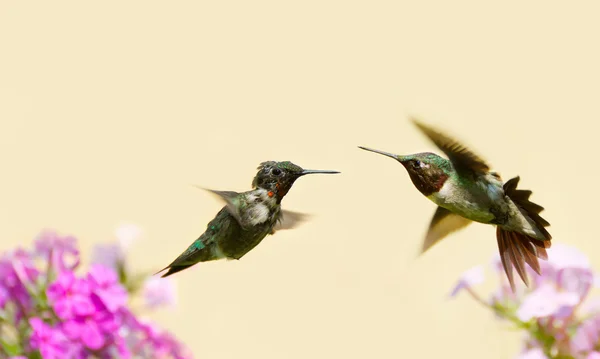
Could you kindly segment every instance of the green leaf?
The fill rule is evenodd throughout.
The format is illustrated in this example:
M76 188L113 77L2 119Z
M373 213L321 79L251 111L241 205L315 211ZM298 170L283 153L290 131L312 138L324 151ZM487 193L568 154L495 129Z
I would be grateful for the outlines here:
M15 356L23 354L23 352L21 346L17 343L10 343L4 340L5 339L0 339L0 344L5 352L10 356Z

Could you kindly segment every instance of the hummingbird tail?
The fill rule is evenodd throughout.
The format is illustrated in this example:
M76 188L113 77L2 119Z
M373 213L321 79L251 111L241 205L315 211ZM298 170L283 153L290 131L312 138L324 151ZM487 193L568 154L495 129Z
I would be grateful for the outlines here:
M507 276L512 290L515 291L515 286L512 267L514 266L524 283L528 286L528 279L525 266L526 262L539 276L541 272L538 258L548 260L546 249L551 247L551 241L552 237L545 227L551 225L538 214L544 210L543 207L530 201L529 198L532 193L530 190L518 190L517 187L520 178L517 176L506 182L503 187L505 193L517 206L523 215L532 221L538 231L544 238L544 240L537 239L520 232L512 231L497 227L497 238L500 254L502 264Z
M546 260L547 256L546 248L549 248L550 241L544 241L535 239L519 232L507 230L497 226L497 240L500 254L501 262L513 292L515 292L515 284L513 274L513 266L516 268L517 272L527 287L529 283L525 265L526 262L539 276L541 272L538 258Z

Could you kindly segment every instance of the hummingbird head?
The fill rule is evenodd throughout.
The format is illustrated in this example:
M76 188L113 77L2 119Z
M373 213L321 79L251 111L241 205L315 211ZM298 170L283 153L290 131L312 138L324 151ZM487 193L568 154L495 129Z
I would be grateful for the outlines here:
M274 161L267 161L261 163L258 168L258 172L254 178L252 184L252 188L262 188L268 190L278 197L278 203L286 195L293 184L298 178L304 175L321 173L322 174L336 174L341 172L336 171L312 170L307 170L300 167L291 162L287 161L278 162Z
M450 161L439 156L433 153L427 152L413 154L403 156L359 146L361 149L377 153L393 158L402 164L407 171L414 185L423 195L428 196L439 191L447 180L452 169Z

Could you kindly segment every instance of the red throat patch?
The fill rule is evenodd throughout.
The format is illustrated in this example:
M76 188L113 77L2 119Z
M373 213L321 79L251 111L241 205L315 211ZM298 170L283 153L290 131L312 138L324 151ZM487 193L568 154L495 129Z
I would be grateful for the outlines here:
M435 187L437 191L441 190L441 189L448 178L448 176L444 174L442 175L440 175L438 179L434 184Z

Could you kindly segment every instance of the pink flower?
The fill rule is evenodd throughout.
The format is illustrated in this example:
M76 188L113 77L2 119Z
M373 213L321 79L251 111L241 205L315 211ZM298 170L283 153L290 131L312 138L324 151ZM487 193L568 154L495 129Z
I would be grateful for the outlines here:
M193 356L186 347L174 339L172 335L165 331L161 331L151 323L137 318L131 312L124 312L124 322L130 330L128 338L132 347L135 348L134 351L144 353L155 358L166 358L189 359Z
M90 299L90 287L86 280L76 278L72 272L68 271L62 271L59 275L56 281L49 286L47 290L47 297L58 317L65 320L73 318L79 315L87 315L93 313L95 309Z
M0 292L0 308L9 300L18 303L17 316L19 320L28 314L23 311L29 312L33 306L33 302L30 294L28 288L32 288L39 275L33 261L28 253L20 248L10 253L5 254L0 262Z
M67 344L66 339L60 331L51 327L38 318L31 318L29 322L33 331L30 340L31 347L39 350L44 359L62 359L66 357L67 351Z
M114 270L118 272L124 267L125 263L125 254L122 247L118 244L114 243L108 244L99 244L95 245L92 251L92 256L91 263L105 266Z
M591 318L581 323L572 339L571 344L571 350L577 353L586 352L590 351L596 346L598 342L600 333L599 320L598 318Z
M453 297L459 292L463 289L469 288L484 281L484 277L483 268L482 266L476 266L463 273L458 282L451 292L450 296Z
M80 261L79 252L76 246L76 239L71 236L60 237L55 231L45 231L39 234L35 242L35 252L40 256L47 259L50 264L58 271L71 270L77 267Z
M176 298L175 282L170 278L162 278L154 276L151 276L144 282L143 295L146 306L153 308L161 306L170 306L175 304Z
M0 286L0 309L3 309L5 306L9 298L9 296L8 292L6 288L2 286Z
M523 321L528 321L534 318L539 318L551 316L561 316L579 303L580 298L576 293L562 292L558 292L554 286L550 284L545 284L526 296L517 311L518 318Z
M112 313L106 310L106 308L99 298L91 296L94 310L83 315L77 315L63 323L63 329L67 337L72 340L81 340L81 343L92 350L96 350L102 347L116 335L119 327L119 323L116 316Z
M126 305L128 297L127 291L119 283L115 272L107 267L100 265L93 265L88 274L88 282L90 283L93 293L97 295L110 312L114 312L121 307Z
M534 348L526 351L522 353L518 356L518 359L549 359L540 348Z

